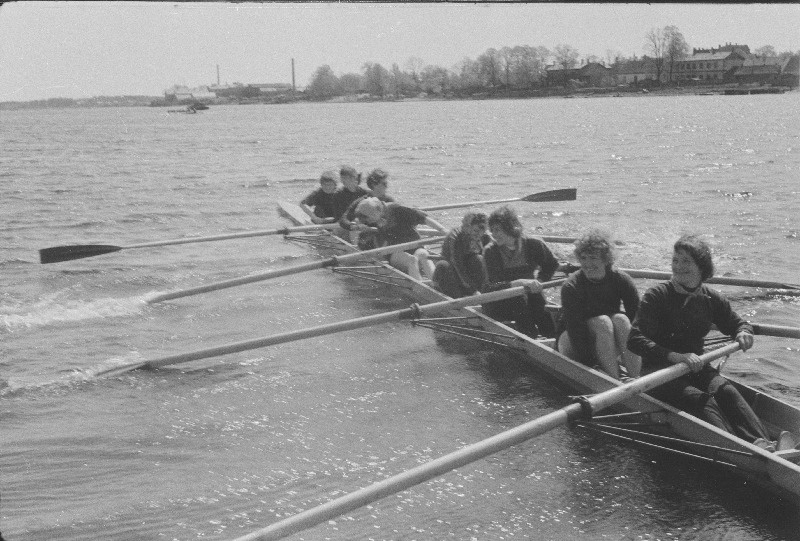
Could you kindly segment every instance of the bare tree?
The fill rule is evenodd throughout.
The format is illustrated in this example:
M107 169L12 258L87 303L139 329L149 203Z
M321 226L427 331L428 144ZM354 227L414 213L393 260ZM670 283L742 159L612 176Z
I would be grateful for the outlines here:
M610 67L620 62L624 55L619 51L614 51L608 48L605 53L604 59L606 66Z
M499 82L499 74L501 69L500 64L500 56L497 50L492 47L478 57L477 62L479 66L482 81L485 86L490 87L496 86Z
M511 87L511 76L513 65L515 62L515 56L512 48L505 46L499 51L498 55L501 61L506 86Z
M753 53L757 56L768 57L773 57L778 56L773 46L769 45L765 45L756 49Z
M412 94L416 91L418 91L418 83L413 78L411 74L402 71L396 62L392 67L391 75L394 81L395 91L398 97L401 95L408 95Z
M540 82L544 75L546 63L550 55L550 51L544 47L518 46L513 48L514 62L513 79L518 86L527 88L531 88Z
M553 55L555 59L555 63L563 69L571 69L577 66L578 59L580 55L578 50L567 44L559 44L554 48Z
M419 83L419 72L425 67L425 62L421 58L414 56L407 58L406 64L406 68L410 73L415 82Z
M466 57L456 66L456 74L453 78L452 83L458 88L462 90L469 91L473 89L476 89L481 86L480 73L480 67L477 61Z
M656 80L660 82L664 67L665 61L665 56L668 44L668 37L663 29L653 28L645 35L645 51L651 53L654 60L654 65L656 69Z
M390 90L390 76L388 71L381 64L377 63L366 62L363 66L366 90L369 94L384 97Z
M676 63L689 55L689 47L683 35L676 26L668 26L664 28L664 32L667 42L665 54L666 58L667 66L669 70L669 81L673 81L673 74Z
M429 65L424 68L420 74L420 83L424 91L435 94L441 94L447 92L449 88L449 74L447 70L439 66Z

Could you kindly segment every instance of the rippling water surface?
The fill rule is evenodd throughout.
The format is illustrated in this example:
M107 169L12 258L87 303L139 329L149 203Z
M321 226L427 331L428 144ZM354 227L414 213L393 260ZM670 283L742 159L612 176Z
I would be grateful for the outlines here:
M800 185L799 94L774 96L718 96L215 107L196 115L168 115L163 109L138 108L0 112L0 202L3 224L0 234L0 459L0 528L7 539L230 539L457 449L567 404L567 392L511 354L396 323L108 379L93 378L94 369L199 349L409 306L411 299L385 286L317 271L153 305L143 303L148 293L189 287L319 258L309 247L277 236L132 250L64 263L39 265L37 249L68 243L128 244L284 226L275 202L299 199L312 189L320 172L348 162L364 172L379 166L391 172L390 191L411 205L511 198L551 188L578 187L577 202L515 205L530 232L570 236L596 224L612 230L621 241L620 266L668 270L671 243L684 231L705 233L714 246L719 275L799 283L800 261L797 214ZM586 539L796 539L798 513L716 471L565 427L299 535L296 539ZM727 373L800 407L798 342L760 337L754 349L727 362ZM724 287L738 311L755 322L789 325L800 323L800 298L764 290ZM444 225L456 226L461 210L437 212ZM552 246L562 260L570 259L569 246Z

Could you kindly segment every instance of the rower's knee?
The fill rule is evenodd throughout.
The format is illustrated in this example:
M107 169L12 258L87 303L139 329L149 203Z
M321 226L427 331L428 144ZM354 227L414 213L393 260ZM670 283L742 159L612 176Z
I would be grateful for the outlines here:
M614 331L614 326L610 317L605 315L602 315L591 318L587 320L587 325L589 329L596 337L605 334L612 334Z

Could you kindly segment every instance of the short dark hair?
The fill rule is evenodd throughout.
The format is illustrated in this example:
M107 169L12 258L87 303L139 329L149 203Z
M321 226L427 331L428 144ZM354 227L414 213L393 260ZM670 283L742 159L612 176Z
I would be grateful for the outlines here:
M361 180L361 174L356 171L352 166L347 165L343 165L340 169L340 177L345 176L358 179L357 180L359 184Z
M509 206L503 206L493 211L488 218L488 227L498 226L507 234L515 238L519 238L523 232L523 228L516 213Z
M324 171L320 177L320 185L324 182L330 182L337 183L336 173L333 171Z
M704 281L713 276L715 271L710 247L708 243L695 235L683 235L674 243L674 251L676 252L680 250L685 252L690 256L700 269L701 275L701 280Z
M389 174L382 169L378 168L372 171L368 176L366 182L368 188L373 189L374 187L388 178Z

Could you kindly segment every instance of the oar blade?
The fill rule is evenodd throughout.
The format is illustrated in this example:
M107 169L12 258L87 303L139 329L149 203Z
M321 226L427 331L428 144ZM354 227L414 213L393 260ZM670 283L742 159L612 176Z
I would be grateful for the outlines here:
M95 256L119 251L123 247L112 245L68 245L47 248L39 250L40 258L40 263L45 264L67 261Z
M577 194L577 188L567 188L565 189L559 189L542 192L531 194L521 199L522 201L531 202L569 201L576 200Z

